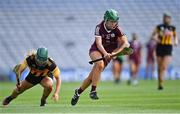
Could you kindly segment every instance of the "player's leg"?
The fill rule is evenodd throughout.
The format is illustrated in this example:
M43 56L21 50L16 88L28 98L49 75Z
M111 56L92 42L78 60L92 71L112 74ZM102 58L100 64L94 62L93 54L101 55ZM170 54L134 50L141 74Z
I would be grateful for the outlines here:
M151 76L150 74L152 81L155 77L154 76L155 67L155 64L153 60L151 63Z
M135 62L132 60L130 60L130 79L128 81L128 85L129 85L133 82L136 68L135 69L136 65L135 67Z
M99 61L95 63L94 64L94 65L90 73L86 79L85 79L80 88L83 90L85 90L92 82L92 90L91 88L92 91L96 89L94 88L93 90L93 86L97 86L98 83L100 79L100 75L104 68L104 62L103 61ZM97 59L102 57L101 53L97 51L92 51L94 52L90 53L90 58L93 60Z
M104 61L102 60L103 61L99 61L94 64L92 71L92 84L91 88L90 97L92 99L99 99L97 95L96 88L100 80L102 70L103 71L105 67ZM91 53L90 52L90 56L92 60L94 60L102 57L102 55L99 51L95 51Z
M171 60L171 56L169 55L165 56L164 56L162 65L164 73L166 71Z
M136 85L138 84L138 74L140 67L140 63L139 62L135 62L135 68L134 73L133 77L134 75L133 79L133 83L131 84Z
M18 90L17 86L13 91L12 94L4 99L3 104L3 105L7 105L20 94L24 92L26 90L34 86L34 85L25 80L22 80L24 81L20 82L20 86Z
M45 77L41 80L40 85L44 88L43 93L43 94L41 98L41 102L40 106L45 106L47 97L48 97L51 92L53 88L53 80L49 77Z
M113 75L115 83L118 83L120 78L119 76L120 74L119 75L120 71L120 66L118 61L117 60L113 60L113 66L112 67Z
M112 67L114 79L115 83L119 83L120 79L120 75L122 70L122 62L120 62L117 60L113 60L113 67Z
M100 78L100 74L104 68L103 61L98 61L100 62L96 62L93 67L87 78L84 80L80 88L82 91L78 92L80 95L82 92L83 91L92 83L92 85L97 85L97 81L98 82ZM94 60L98 58L101 58L102 57L101 53L100 53L97 51L92 51L94 52L90 53L90 56L92 60Z
M163 89L162 82L163 84L163 78L164 74L162 65L163 63L163 57L159 56L157 56L157 60L158 72L158 89L161 90Z
M74 105L78 102L79 97L82 92L92 83L92 86L91 91L96 91L96 87L98 82L99 82L100 78L100 74L104 68L104 64L103 61L99 61L95 63L91 71L88 76L83 82L79 89L77 89L76 88L75 93L71 101L71 104ZM97 59L102 57L101 53L97 51L94 51L90 53L90 58L93 60ZM94 92L94 93L97 97L96 92Z
M160 59L159 62L161 62L157 65L159 65L158 68L158 88L159 90L163 89L163 85L164 75L169 63L170 63L171 57L172 56L166 56L158 58Z
M77 89L76 88L75 93L71 101L71 105L75 105L78 101L81 93L92 83L92 81L93 69L96 67L93 67L93 68L89 75L83 82L79 89Z
M146 71L144 79L148 79L149 78L150 70L151 65L149 60L147 60L146 65Z

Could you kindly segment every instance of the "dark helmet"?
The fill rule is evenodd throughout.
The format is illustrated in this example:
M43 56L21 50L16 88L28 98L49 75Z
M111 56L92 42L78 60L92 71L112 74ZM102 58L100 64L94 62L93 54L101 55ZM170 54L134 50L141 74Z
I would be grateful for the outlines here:
M170 17L171 19L171 13L169 12L165 12L163 15L163 17Z
M48 59L48 52L47 48L43 47L41 47L37 49L37 52L35 57L36 61L39 65L44 65Z

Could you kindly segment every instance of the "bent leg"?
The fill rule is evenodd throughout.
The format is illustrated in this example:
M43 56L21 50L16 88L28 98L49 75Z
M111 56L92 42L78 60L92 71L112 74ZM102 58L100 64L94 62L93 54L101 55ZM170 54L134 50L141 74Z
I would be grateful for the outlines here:
M25 80L24 80L20 83L19 90L17 87L15 88L10 96L4 99L3 104L3 105L7 105L20 94L24 92L26 90L34 86L34 85L30 83Z
M81 94L82 92L83 91L92 83L92 86L97 86L97 82L98 83L100 79L100 75L104 68L104 63L103 61L99 61L95 63L94 64L94 65L89 75L88 76L83 82L79 90L82 90L77 93ZM97 59L102 57L101 53L97 51L92 51L94 52L90 53L90 58L93 60Z
M49 77L44 77L40 83L40 85L44 88L43 93L41 100L44 100L45 101L51 92L53 88L53 80Z
M17 87L15 88L11 95L14 99L15 98L20 94L24 92L26 90L34 86L34 85L25 80L23 80L20 85L19 91Z

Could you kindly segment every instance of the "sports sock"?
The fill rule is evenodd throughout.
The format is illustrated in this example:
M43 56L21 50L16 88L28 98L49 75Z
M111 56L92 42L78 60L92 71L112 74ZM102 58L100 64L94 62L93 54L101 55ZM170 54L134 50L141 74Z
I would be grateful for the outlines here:
M94 91L96 91L96 86L93 86L92 84L91 91L91 92Z
M78 90L78 94L80 94L85 90L81 89L81 86Z

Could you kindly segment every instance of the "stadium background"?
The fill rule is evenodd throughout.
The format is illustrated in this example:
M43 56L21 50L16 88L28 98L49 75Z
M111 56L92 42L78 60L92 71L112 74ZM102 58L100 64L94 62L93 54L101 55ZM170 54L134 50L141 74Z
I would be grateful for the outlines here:
M48 48L50 56L54 59L61 70L61 76L64 81L75 81L84 79L92 66L88 64L89 59L88 52L90 46L94 40L94 32L95 26L103 19L103 15L106 9L113 8L119 12L120 18L120 24L130 40L132 32L136 32L143 44L147 42L155 26L162 22L162 13L169 11L172 15L173 23L177 28L177 34L180 35L180 13L179 15L180 8L180 4L179 0L131 0L83 0L0 0L0 80L15 80L15 77L11 70L15 65L23 60L29 50L38 48L40 46L44 46ZM173 55L173 60L166 75L166 78L176 79L180 77L180 61L179 57L180 47L175 47ZM103 73L102 80L112 80L111 65L109 65L106 71ZM143 78L144 72L146 53L145 47L143 50L143 62L141 66L140 78ZM123 79L127 79L129 75L127 61L124 65L123 75ZM27 74L28 70L23 74L22 79Z

